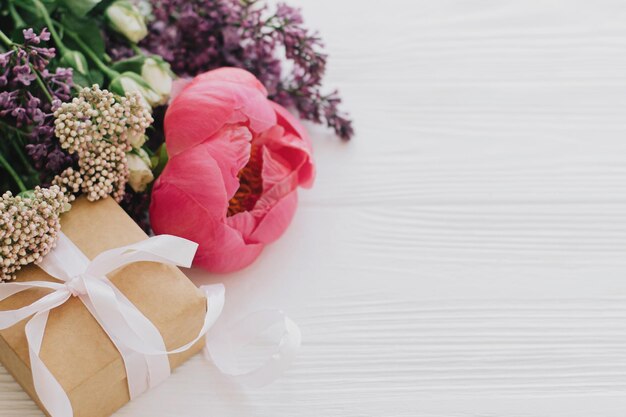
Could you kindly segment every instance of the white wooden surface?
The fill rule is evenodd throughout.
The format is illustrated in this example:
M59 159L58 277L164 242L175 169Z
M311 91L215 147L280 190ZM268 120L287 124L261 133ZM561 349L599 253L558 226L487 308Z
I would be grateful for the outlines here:
M342 144L320 129L313 129L319 173L316 189L301 194L301 207L286 237L268 249L253 267L231 276L209 277L195 270L197 283L225 281L228 293L226 320L261 307L283 307L301 326L305 342L296 364L279 382L263 389L242 389L221 376L200 356L180 368L168 382L120 410L115 416L254 417L412 416L427 417L553 417L624 416L626 399L626 2L619 0L385 0L289 0L303 6L308 23L322 30L332 56L328 84L340 87L357 123L358 135L351 144ZM0 375L0 416L31 417L43 415L4 371Z

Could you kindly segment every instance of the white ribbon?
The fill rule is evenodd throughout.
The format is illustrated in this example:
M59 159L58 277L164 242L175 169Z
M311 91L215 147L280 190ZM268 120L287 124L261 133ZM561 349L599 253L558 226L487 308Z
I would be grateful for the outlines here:
M203 326L194 340L176 349L168 351L159 330L115 286L105 275L133 262L148 261L190 267L198 245L188 240L168 235L153 237L138 243L103 252L91 261L61 232L56 248L47 255L39 266L47 273L62 282L37 281L0 284L0 301L22 291L35 288L53 291L27 306L12 311L0 311L0 330L8 328L31 316L25 327L35 392L51 417L73 417L73 411L67 394L39 357L49 312L74 296L79 298L105 331L122 356L126 371L130 397L132 399L166 379L171 373L167 355L186 351L205 335L221 314L224 305L225 288L220 284L201 287L207 299L207 307ZM222 372L249 386L260 386L271 382L285 370L293 359L300 344L300 332L297 326L280 311L263 311L254 313L239 323L219 333L207 336L206 354ZM256 335L276 324L281 325L283 334L276 353L257 369L245 372L238 370L233 352L240 346L250 343Z
M212 332L207 335L207 340L204 352L206 357L213 362L222 373L230 376L243 385L256 388L266 385L277 379L291 364L301 343L301 334L298 326L281 311L275 310L265 310L253 313L234 325L217 332ZM281 337L276 350L267 360L257 367L249 370L240 369L236 354L239 348L249 344L259 335L268 329L277 325L281 331Z

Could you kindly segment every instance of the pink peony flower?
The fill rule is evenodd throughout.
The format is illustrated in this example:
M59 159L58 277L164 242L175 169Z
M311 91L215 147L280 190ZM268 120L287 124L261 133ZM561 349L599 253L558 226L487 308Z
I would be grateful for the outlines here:
M310 141L303 127L287 110L267 99L267 91L253 75L243 70L231 68L223 68L202 74L189 83L173 100L166 114L164 124L167 147L170 159L165 169L154 185L150 210L151 225L157 234L167 233L183 237L200 243L194 264L213 272L229 272L243 268L255 260L265 246L279 238L292 220L297 204L297 187L312 187L315 174Z

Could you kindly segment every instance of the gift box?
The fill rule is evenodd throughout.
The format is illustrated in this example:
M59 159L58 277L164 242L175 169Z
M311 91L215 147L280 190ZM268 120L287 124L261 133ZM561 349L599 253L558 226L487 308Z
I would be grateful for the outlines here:
M122 356L103 328L78 297L71 297L66 302L50 311L39 356L69 397L74 417L107 417L130 400L130 396L125 365ZM123 267L106 276L159 331L168 350L176 349L192 340L201 332L207 311L207 299L177 267L155 262L138 262ZM73 205L72 210L61 217L62 232L91 260L104 251L146 240L147 236L111 198L92 203L80 197ZM34 385L25 330L27 318L17 324L0 332L0 360L23 388L48 415L38 398ZM50 293L42 289L30 289L14 295L0 302L0 310L14 310L29 304ZM19 272L16 282L41 281L58 282L38 267L30 265ZM202 348L203 338L185 352L168 355L170 367L174 369Z

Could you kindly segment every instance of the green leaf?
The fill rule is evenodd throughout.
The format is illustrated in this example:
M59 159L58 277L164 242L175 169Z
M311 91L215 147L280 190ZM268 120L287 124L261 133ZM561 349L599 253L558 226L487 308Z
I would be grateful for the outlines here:
M78 51L66 49L61 57L60 64L65 67L69 67L73 68L76 72L84 75L88 74L89 68L86 59L84 55Z
M112 69L121 73L126 72L133 72L139 74L141 74L142 67L146 58L146 56L138 55L133 57L119 61L111 66Z
M100 86L104 85L104 74L98 70L94 69L89 71L89 75L91 82L91 84L96 84Z
M81 87L88 87L92 85L89 79L85 76L77 72L74 72L73 77L73 81L76 86Z
M164 169L167 163L169 158L166 147L164 142L157 151L156 154L152 156L151 160L152 164L155 168L153 170L154 179L158 178Z
M60 0L61 4L75 15L80 17L84 17L88 13L103 0Z
M89 46L92 51L101 58L105 53L105 43L100 29L93 19L81 18L68 14L64 14L61 20L61 23L63 27L79 36L82 41ZM65 37L64 42L71 44L71 40Z

